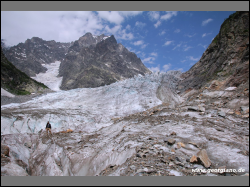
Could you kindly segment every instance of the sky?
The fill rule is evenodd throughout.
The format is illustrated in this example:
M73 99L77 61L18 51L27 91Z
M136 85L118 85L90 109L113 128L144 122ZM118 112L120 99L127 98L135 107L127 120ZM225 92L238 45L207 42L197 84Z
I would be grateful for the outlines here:
M200 58L212 41L215 36L219 33L220 27L224 20L236 11L1 11L1 39L4 39L6 44L10 46L16 45L34 37L39 37L47 41L54 40L57 42L69 42L77 40L89 31L94 35L99 35L104 34L109 36L114 35L118 43L120 43L130 51L135 53L139 57L146 67L155 72L165 72L171 70L179 70L186 73Z

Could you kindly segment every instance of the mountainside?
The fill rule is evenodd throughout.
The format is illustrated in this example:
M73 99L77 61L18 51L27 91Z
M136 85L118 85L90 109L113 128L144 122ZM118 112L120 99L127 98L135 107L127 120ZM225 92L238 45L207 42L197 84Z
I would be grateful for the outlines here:
M14 94L20 95L24 95L29 94L32 92L42 92L46 89L48 89L48 87L43 84L32 79L24 73L18 69L11 63L9 62L3 53L2 48L1 46L1 88L3 88Z
M62 62L60 66L59 72L59 76L63 76L62 84L60 89L67 90L75 88L90 87L97 87L110 84L118 80L122 80L126 78L130 78L134 76L139 74L144 75L147 73L151 73L144 65L138 57L134 53L130 52L121 44L117 44L117 42L113 35L109 36L102 35L98 37L94 36L90 33L87 33L73 44L69 49L67 54L65 58Z
M185 72L182 76L183 80L179 83L179 89L183 92L189 89L199 89L203 87L208 87L212 89L222 89L228 87L228 86L237 87L244 84L244 88L248 85L249 81L249 12L236 12L228 17L222 24L218 35L216 36L203 54L201 58L189 71Z
M44 64L48 64L52 63L56 61L61 61L63 60L68 49L71 44L70 43L66 43L56 42L54 40L50 41L46 41L42 39L37 37L32 37L34 38L28 39L24 42L26 43L19 43L18 45L11 47L8 49L4 51L5 55L9 61L13 63L16 67L28 75L28 76L33 77L37 74L42 72L43 74L48 69L41 65Z

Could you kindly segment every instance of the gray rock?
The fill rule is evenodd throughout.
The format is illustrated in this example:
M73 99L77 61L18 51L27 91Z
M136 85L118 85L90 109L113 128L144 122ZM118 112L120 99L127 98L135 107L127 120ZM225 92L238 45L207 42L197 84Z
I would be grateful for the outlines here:
M27 142L23 144L25 145L25 146L29 148L33 147L32 146L32 142Z
M218 116L220 116L224 118L225 118L226 115L225 112L220 111L219 113L218 111Z
M241 106L240 109L241 107L242 114L245 114L249 113L249 106Z
M136 166L135 165L131 165L130 168L131 170L135 170L136 168Z
M175 139L169 138L166 140L169 145L173 145L176 141Z

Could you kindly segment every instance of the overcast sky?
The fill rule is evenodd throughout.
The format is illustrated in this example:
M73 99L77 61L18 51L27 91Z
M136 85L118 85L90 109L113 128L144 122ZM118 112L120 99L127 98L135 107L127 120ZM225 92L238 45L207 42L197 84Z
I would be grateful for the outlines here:
M12 46L25 41L33 37L39 37L45 40L54 40L57 42L70 42L76 40L87 32L91 32L94 36L102 34L109 35L114 35L118 43L122 43L125 47L136 54L148 68L154 71L180 70L184 72L190 69L201 57L203 53L218 33L221 25L226 18L236 11L79 11L1 11L1 39L5 40L6 44Z

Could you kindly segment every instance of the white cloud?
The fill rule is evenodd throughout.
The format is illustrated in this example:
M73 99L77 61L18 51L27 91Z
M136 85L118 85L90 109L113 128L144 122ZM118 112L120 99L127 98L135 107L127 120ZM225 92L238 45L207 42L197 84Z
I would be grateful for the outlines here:
M119 24L120 24L124 21L124 17L123 16L118 13L120 12L114 11L98 11L99 18L100 16L101 18L106 20L112 23Z
M163 46L167 46L171 44L173 41L166 41Z
M125 17L135 16L143 12L141 11L97 11L99 17L110 22L111 23L120 24L124 21Z
M128 33L127 34L126 29L122 29L122 26L120 25L116 25L112 28L110 28L107 24L105 28L104 27L105 32L109 34L113 34L115 37L117 39L130 40L134 38L133 34L132 33Z
M175 11L165 11L168 13L164 15L162 15L160 19L163 20L168 20L172 18L173 16L177 16L177 12Z
M114 11L111 12L107 11L91 12L93 11L1 11L1 38L6 39L6 43L10 45L16 45L19 43L24 42L29 38L36 36L41 38L45 40L54 40L58 42L69 42L74 41L78 39L86 33L90 32L94 35L107 34L111 34L115 35L116 39L123 39L130 40L134 38L133 34L127 31L130 29L130 25L126 25L128 26L123 28L120 24L127 18L141 14L143 12L129 11L124 11L120 12ZM115 26L110 26L110 23L115 24Z
M84 11L79 12L75 11L37 11L1 11L1 38L5 38L10 45L16 45L21 42L25 42L29 38L36 36L41 38L45 40L54 40L60 42L70 42L76 40L87 32L90 32L95 35L99 35L104 26L100 18L94 12Z
M200 58L201 57L195 58L192 56L188 56L185 58L189 58L187 59L194 61L198 61Z
M159 55L157 53L153 52L149 54L152 56L158 57L157 56Z
M169 62L167 65L166 63L163 67L163 71L165 72L170 69L171 65Z
M144 42L141 40L134 42L133 44L137 46L138 45L142 45Z
M128 25L127 24L126 29L130 30L132 28L130 27L132 26Z
M147 24L142 22L137 21L135 24L135 26L142 28Z
M179 68L176 70L183 72L185 70L183 68Z
M147 69L149 69L153 72L160 72L160 65L156 66L158 67L151 67Z
M146 47L148 44L143 44L141 47L142 49Z
M177 29L173 32L178 33L180 32L180 29Z
M205 33L201 36L204 37L208 35L212 33Z
M140 40L138 41L137 41L133 43L132 44L136 46L139 46L140 45L142 49L146 47L148 44L144 44L144 41Z
M207 45L198 44L198 46L202 46L205 50Z
M167 32L163 31L159 33L159 35L163 35Z
M130 17L138 15L142 13L144 11L119 11L119 14L125 16L126 17Z
M154 25L156 29L160 24L161 26L161 21L158 20Z
M155 21L158 20L160 16L159 12L155 11L151 11L149 12L148 13L149 17L151 21Z
M145 63L154 64L154 62L152 62L156 59L153 57L150 57L142 59L142 62Z
M182 63L186 61L187 60L183 60L181 61Z
M184 47L184 51L187 51L191 48L193 47L185 45Z
M175 50L177 48L181 47L182 43L181 43L177 45L171 50Z
M202 26L204 26L208 24L210 22L214 20L210 18L209 19L202 21Z

